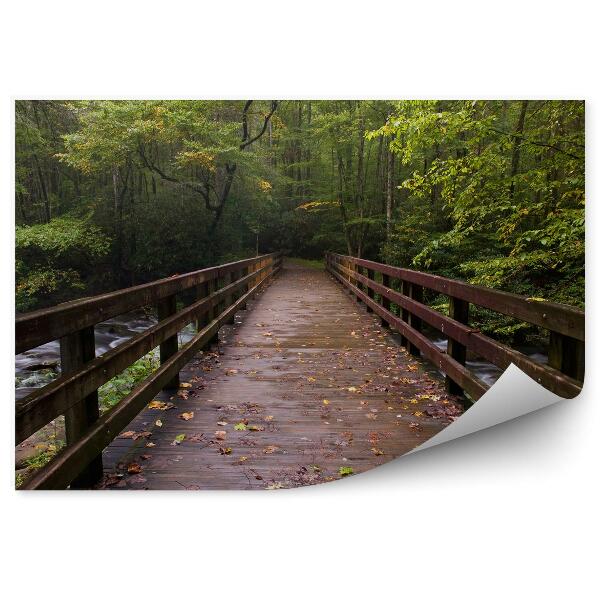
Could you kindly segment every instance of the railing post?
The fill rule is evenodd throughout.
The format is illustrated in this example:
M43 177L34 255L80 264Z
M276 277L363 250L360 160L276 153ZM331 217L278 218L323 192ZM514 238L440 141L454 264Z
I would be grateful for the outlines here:
M585 347L584 342L562 334L551 331L550 335L548 355L548 361L550 366L579 381L583 381L585 366Z
M374 290L367 284L366 288L367 294L370 299L374 300L375 296ZM375 276L374 270L371 269L367 269L367 276L370 280L374 280ZM367 312L373 312L373 309L367 305Z
M386 297L382 295L381 298L381 304L384 309L391 312L391 305L390 300ZM389 289L390 287L390 277L386 274L382 274L382 285ZM382 317L381 322L382 327L389 328L389 323Z
M410 298L418 302L421 302L423 297L423 289L421 286L414 284L409 284L409 294ZM413 330L420 332L422 327L422 320L411 313L408 314L408 323ZM420 356L420 351L418 347L408 341L407 348L411 355L416 356Z
M449 297L449 317L467 326L469 318L469 302L453 297ZM464 345L449 337L448 339L447 354L462 365L466 364L467 349ZM446 374L446 389L450 394L463 395L463 389Z
M60 339L61 372L63 375L76 371L86 363L95 358L95 350L94 327L90 326ZM67 445L72 445L80 439L84 433L99 417L98 391L96 390L84 398L74 406L65 412L65 429ZM76 489L88 488L101 479L103 474L102 455L98 454L88 465L71 483L71 488Z
M361 275L362 275L362 270L360 266L355 263L353 263L353 270L357 273ZM362 285L359 280L355 278L354 280L354 284L359 290L364 291ZM356 300L358 303L362 303L362 301L357 295Z
M207 283L207 291L208 295L212 295L217 289L218 285L218 279L215 274ZM216 305L209 309L209 310L206 314L207 324L214 320L218 314L218 305ZM212 338L208 339L206 346L209 346L214 343L218 342L218 331L216 331Z
M228 308L234 304L237 297L236 292L231 292L226 299L226 304L225 308ZM228 285L235 282L237 278L237 271L231 271L228 276L226 276L225 280L225 284ZM233 325L235 322L235 314L232 314L227 320L227 324Z
M177 312L177 304L176 295L171 295L159 301L157 306L158 320L163 320ZM176 334L163 341L160 345L160 361L162 365L172 356L178 352L178 335ZM164 390L179 388L179 372L165 385Z
M400 286L400 290L403 295L410 298L410 286L409 282L402 280ZM407 309L401 308L400 314L403 321L407 323L409 322L409 313ZM400 340L402 346L407 347L408 341L405 336L401 335Z
M196 301L200 300L209 296L210 294L209 286L209 282L207 281L197 286L196 291ZM211 321L209 311L207 311L199 317L196 322L196 327L197 333Z
M247 283L242 286L240 293L241 297L247 293L249 287ZM248 267L244 267L241 272L241 276L242 278L247 276L249 272L249 271ZM240 307L241 310L246 310L247 306L245 301Z

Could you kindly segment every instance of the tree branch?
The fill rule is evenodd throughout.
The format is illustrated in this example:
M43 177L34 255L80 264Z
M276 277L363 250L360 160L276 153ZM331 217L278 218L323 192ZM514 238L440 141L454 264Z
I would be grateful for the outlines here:
M536 146L549 148L566 155L577 160L582 160L584 157L576 155L564 150L557 146L526 138L525 136L519 134L506 132L489 126L489 130L506 136L520 138L524 142Z
M278 105L278 101L271 101L271 108L269 113L264 118L262 129L257 135L250 139L248 139L248 126L247 119L248 111L253 101L246 101L242 117L243 135L242 142L238 149L243 150L263 136L266 131L268 124Z

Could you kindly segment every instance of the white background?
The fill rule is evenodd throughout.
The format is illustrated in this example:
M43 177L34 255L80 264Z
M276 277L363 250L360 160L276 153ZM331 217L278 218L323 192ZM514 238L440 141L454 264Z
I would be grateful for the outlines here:
M30 1L2 7L1 147L3 304L2 321L3 428L1 529L3 588L14 588L7 597L40 598L324 597L473 598L597 598L599 432L598 319L592 307L587 313L588 366L583 396L484 432L399 460L369 473L334 484L272 493L15 493L13 470L12 354L13 324L13 98L116 97L333 98L337 97L388 98L583 98L587 100L588 224L588 307L598 306L598 212L595 203L598 186L598 33L590 2L465 1L461 2L291 1L201 2L111 1L96 2Z

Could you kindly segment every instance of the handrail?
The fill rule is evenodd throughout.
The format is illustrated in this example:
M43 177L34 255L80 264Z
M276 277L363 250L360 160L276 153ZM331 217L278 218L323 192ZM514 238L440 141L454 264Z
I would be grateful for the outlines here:
M17 349L23 348L57 333L61 344L61 377L16 402L16 443L20 442L61 414L65 415L67 446L61 453L24 483L21 489L89 487L102 476L101 452L161 389L177 388L179 370L201 349L214 340L222 324L232 323L235 314L281 268L281 257L278 252L194 272L62 305L20 316L17 320ZM158 303L159 322L98 357L95 356L93 324L154 301ZM100 417L97 389L158 345L160 345L161 366L115 406ZM198 332L190 342L178 349L177 332L194 320L198 323ZM176 294L194 287L196 301L177 311ZM44 327L43 332L35 334L31 323L41 323Z
M153 304L162 299L185 290L222 277L230 273L252 265L259 261L275 255L269 254L174 276L104 294L63 303L52 307L18 315L15 320L15 353L18 354L30 349L125 313L139 307Z
M415 355L422 353L446 374L447 390L457 394L467 393L471 402L476 400L489 388L465 367L467 349L505 370L512 362L548 390L564 397L575 397L582 388L584 366L584 312L574 307L550 302L535 300L509 293L421 272L328 252L326 256L327 270L372 311L378 314L386 325L394 327L400 332L403 344ZM470 304L486 308L550 330L549 365L542 364L506 345L493 340L468 325ZM423 287L448 296L450 301L449 317L423 303ZM427 323L448 337L448 352L441 351L421 333L422 321ZM380 275L380 282L376 281L376 275ZM379 294L379 303L374 297ZM394 313L394 306L399 315Z

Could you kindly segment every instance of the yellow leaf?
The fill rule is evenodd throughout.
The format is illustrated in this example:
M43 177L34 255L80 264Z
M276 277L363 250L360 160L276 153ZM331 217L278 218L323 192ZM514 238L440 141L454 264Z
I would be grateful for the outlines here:
M179 415L179 419L180 418L186 421L193 419L194 415L194 412L192 411L190 412L185 412Z

